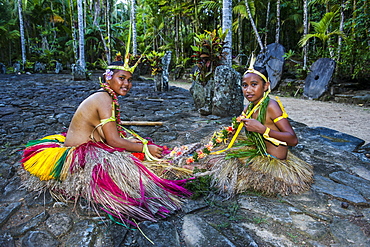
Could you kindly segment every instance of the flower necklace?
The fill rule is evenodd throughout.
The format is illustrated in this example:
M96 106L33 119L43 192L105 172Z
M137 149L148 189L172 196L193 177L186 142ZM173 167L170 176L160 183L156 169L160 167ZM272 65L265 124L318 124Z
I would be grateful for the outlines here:
M121 136L126 137L126 132L125 132L120 124L121 123L120 110L120 106L119 104L117 95L108 83L103 83L100 79L100 85L104 90L108 92L108 93L112 98L114 106L115 111L116 123L118 131L120 135Z
M222 128L220 131L216 131L213 135L211 139L208 144L204 145L204 147L193 152L192 153L192 148L187 145L184 145L180 147L176 147L171 151L170 156L170 157L175 159L182 156L186 155L190 152L191 153L189 158L186 159L186 164L190 164L194 162L198 162L202 159L209 155L214 148L222 144L226 144L227 141L233 134L240 123L241 120L239 120L235 116L232 120L232 125L227 127Z

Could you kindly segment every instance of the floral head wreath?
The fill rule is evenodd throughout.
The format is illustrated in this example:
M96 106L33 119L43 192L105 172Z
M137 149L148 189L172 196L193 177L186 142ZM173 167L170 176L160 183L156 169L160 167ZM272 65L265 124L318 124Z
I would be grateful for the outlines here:
M256 58L255 59L254 55L253 53L250 61L249 69L248 67L247 71L243 74L246 75L248 73L253 73L258 75L266 82L268 82L268 78L260 72L254 69L254 65Z
M128 38L128 40L126 44L126 53L124 59L124 65L111 65L107 66L107 70L105 74L111 74L107 71L111 69L113 70L118 69L116 70L121 70L130 72L132 75L134 72L134 71L139 63L140 63L142 56L141 56L135 64L131 67L129 65L129 48L131 43L131 39L132 27L130 26ZM117 53L117 57L121 57L121 52Z

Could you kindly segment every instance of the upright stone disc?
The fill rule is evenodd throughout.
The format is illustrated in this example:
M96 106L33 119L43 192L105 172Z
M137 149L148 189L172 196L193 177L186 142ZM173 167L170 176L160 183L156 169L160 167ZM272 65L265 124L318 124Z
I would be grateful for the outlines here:
M334 72L336 63L335 61L329 58L321 58L314 62L310 68L311 72L308 75L305 81L304 90L303 95L311 99L317 99L323 95L327 91L329 83L331 82L332 76Z

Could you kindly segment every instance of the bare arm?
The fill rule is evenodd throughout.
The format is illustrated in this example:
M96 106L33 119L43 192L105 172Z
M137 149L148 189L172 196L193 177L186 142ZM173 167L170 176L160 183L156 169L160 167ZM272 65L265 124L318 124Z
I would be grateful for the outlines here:
M127 151L136 152L143 152L143 144L138 142L130 141L120 137L119 133L117 129L116 122L107 122L102 128L105 138L107 144L113 147L117 147L126 149ZM112 111L112 102L111 98L104 97L104 98L99 104L97 108L100 119L105 119L111 117ZM162 153L163 149L154 145L148 145L149 151L154 157L160 158Z

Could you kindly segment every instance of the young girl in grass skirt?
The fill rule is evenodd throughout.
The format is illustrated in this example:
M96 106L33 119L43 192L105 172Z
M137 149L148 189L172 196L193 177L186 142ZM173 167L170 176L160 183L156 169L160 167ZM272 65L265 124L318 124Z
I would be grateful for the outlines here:
M295 156L288 150L288 146L295 146L298 142L296 135L289 122L285 111L280 102L269 98L270 86L266 70L253 68L254 61L251 61L251 65L242 77L242 89L244 96L250 103L238 118L233 118L233 124L214 134L209 143L203 148L197 150L191 157L186 160L187 165L182 166L190 169L196 167L209 170L194 176L212 175L212 185L218 188L220 192L230 197L249 190L260 192L267 195L287 195L291 193L298 193L308 190L313 180L313 171L312 166ZM244 126L245 134L241 131Z
M169 152L166 148L154 144L129 131L134 137L129 139L128 134L120 125L120 110L117 95L126 95L132 86L132 74L137 64L133 67L128 67L128 57L125 58L125 63L121 62L122 57L118 56L118 61L113 63L107 68L101 90L91 95L80 104L73 117L67 133L48 136L28 143L23 154L22 165L24 169L23 180L23 186L30 190L42 191L48 188L55 199L66 201L74 200L76 202L81 197L87 200L95 209L99 208L119 220L136 226L137 222L147 220L153 221L166 216L171 212L180 208L183 198L191 194L183 186L187 180L170 180L161 178L143 164L161 164L161 157ZM186 168L181 170L187 172Z

